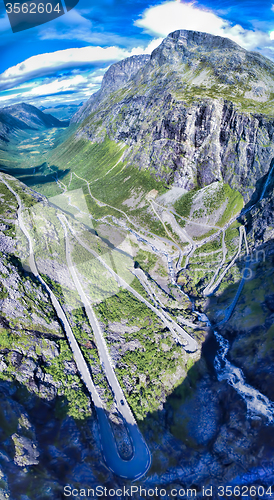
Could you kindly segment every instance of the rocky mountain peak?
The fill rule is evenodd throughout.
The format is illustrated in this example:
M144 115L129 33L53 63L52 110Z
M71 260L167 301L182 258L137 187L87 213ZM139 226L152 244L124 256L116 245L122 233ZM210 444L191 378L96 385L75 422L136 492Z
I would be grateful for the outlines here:
M139 85L146 85L149 91L153 90L156 80L159 87L169 87L171 91L176 93L180 87L185 86L185 98L195 91L195 96L223 97L234 102L238 101L242 107L243 99L266 103L274 92L274 63L258 53L247 51L228 38L217 36L202 32L183 30L178 30L169 34L155 50L150 55L133 56L112 65L104 75L100 90L94 94L90 98L77 112L72 118L71 122L79 122L85 119L100 106L101 102L113 92L125 87L126 92L133 84L135 96L139 91ZM171 76L167 82L167 75Z
M104 75L100 90L92 95L89 100L85 103L83 105L72 118L70 122L78 122L83 120L99 105L101 101L111 93L126 85L132 77L133 78L139 70L141 68L150 60L150 55L135 55L111 65Z
M212 35L207 33L194 31L182 30L178 30L169 34L155 50L151 53L151 62L155 64L164 65L162 64L187 63L200 62L201 60L207 63L216 62L216 59L221 59L221 57L233 56L237 55L236 60L237 59L239 63L244 60L246 51L230 39Z
M150 55L135 55L130 57L116 63L110 66L110 67L106 72L103 78L101 87L101 91L107 92L114 91L122 86L130 80L138 71L142 67L150 60Z
M274 63L255 52L249 52L227 38L193 31L180 30L172 33L153 51L150 58L128 59L110 67L103 82L102 89L83 106L83 116L87 119L77 131L77 136L86 138L93 142L102 142L107 134L109 139L128 145L124 156L131 165L140 165L170 185L190 190L196 186L203 187L215 181L223 181L240 191L247 202L253 191L255 182L268 171L273 154L273 119ZM76 122L82 120L78 114Z
M244 51L239 45L228 38L223 37L210 34L205 32L201 32L188 30L176 30L168 35L168 37L164 41L165 43L172 41L179 45L196 49L200 47L204 49L210 50L217 49L228 49L232 50L234 49Z
M193 73L198 69L207 71L208 75L204 75L204 79L199 83L204 84L210 83L208 77L215 79L215 83L219 84L238 85L248 85L250 77L253 81L264 82L260 87L265 87L269 82L269 76L274 77L274 66L272 62L261 55L257 53L247 51L228 38L217 36L202 32L183 30L178 30L168 35L159 46L152 52L150 66L157 67L167 65L172 67L177 66L176 71L183 71L190 69Z

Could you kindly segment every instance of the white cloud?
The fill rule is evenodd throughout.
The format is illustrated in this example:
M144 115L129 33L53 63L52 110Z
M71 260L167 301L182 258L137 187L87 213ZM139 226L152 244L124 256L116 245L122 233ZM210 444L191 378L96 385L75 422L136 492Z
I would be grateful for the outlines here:
M13 88L11 94L9 90L0 92L0 108L17 102L26 102L38 106L46 100L52 102L59 100L60 103L72 100L75 102L79 102L88 99L92 93L99 89L102 76L99 69L92 72L84 72L81 74L74 74L67 76L47 78L43 79L42 84L40 79L30 82L27 87L25 83L17 87Z
M248 50L253 50L263 46L264 44L269 43L270 39L269 35L259 30L254 31L245 29L239 25L231 26L228 21L218 16L210 10L199 7L194 3L189 3L176 1L169 1L145 10L141 18L135 21L135 25L142 28L149 34L164 37L176 30L182 29L205 32L229 38Z
M9 68L0 75L0 91L2 90L14 88L22 83L46 76L53 75L64 70L68 70L72 73L80 68L103 64L108 62L112 63L133 55L146 54L150 54L154 48L161 43L162 38L151 41L145 49L138 47L134 48L129 51L115 46L110 47L90 46L79 48L74 48L48 53L41 54L33 56L18 64Z
M82 90L83 84L87 85L87 79L80 75L71 78L65 79L60 79L62 80L57 79L49 83L46 83L37 87L34 87L31 91L24 94L29 97L44 96L58 93L63 92L76 91L77 87L80 87Z
M40 77L53 74L59 71L87 66L92 66L97 63L111 62L117 61L134 54L144 52L143 49L133 49L129 52L116 46L104 48L99 46L95 47L90 47L75 48L58 51L51 53L46 53L34 56L8 69L0 75L0 90L11 88L21 83Z
M227 22L217 16L211 12L195 7L193 3L181 3L178 1L171 1L146 9L143 14L141 19L134 22L136 26L144 28L148 33L164 37L175 30L184 29L200 31L214 31L214 34L219 33Z
M15 94L5 96L5 95L0 96L0 105L4 107L9 105L15 102L22 102L17 100L20 95L20 93L13 93Z

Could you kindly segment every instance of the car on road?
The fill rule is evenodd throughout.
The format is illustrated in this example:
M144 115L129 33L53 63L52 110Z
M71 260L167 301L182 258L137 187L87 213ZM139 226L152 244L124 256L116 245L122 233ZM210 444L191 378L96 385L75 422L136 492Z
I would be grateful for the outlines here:
M120 400L121 405L124 405L125 404L123 399Z

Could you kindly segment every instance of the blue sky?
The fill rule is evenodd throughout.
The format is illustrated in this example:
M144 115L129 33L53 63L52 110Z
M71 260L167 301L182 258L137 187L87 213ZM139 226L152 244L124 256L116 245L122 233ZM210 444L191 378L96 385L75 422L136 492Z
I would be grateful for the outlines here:
M76 8L59 18L41 26L17 33L12 33L2 0L0 0L0 107L23 101L31 103L37 106L64 103L78 103L85 100L99 88L102 77L107 67L112 63L134 54L149 53L157 46L168 33L177 29L189 29L202 31L231 38L244 48L257 51L274 60L274 5L269 1L202 0L189 2L177 0L166 1L152 0L148 2L141 0L80 0Z

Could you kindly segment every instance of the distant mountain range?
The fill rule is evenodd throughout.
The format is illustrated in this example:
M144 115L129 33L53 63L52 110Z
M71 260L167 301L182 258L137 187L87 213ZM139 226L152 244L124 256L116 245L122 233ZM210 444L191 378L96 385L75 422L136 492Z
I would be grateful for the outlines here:
M48 128L59 128L68 126L68 121L61 121L50 114L46 114L37 108L31 105L23 103L10 106L0 109L0 141L7 143L13 138L17 138L19 131L40 130Z
M78 110L83 104L84 103L79 103L81 104L62 104L54 106L49 107L41 106L39 109L44 112L43 113L52 115L53 116L62 121L65 120L70 120L71 118Z

